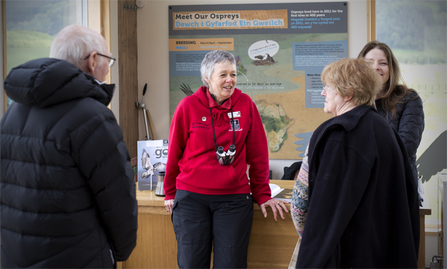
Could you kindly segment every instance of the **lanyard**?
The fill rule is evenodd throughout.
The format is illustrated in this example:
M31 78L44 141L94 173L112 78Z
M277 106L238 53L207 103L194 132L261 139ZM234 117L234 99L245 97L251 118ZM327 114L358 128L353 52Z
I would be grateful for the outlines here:
M214 125L213 120L212 109L210 105L210 112L212 125L213 131L214 141L215 147L216 152L217 150L217 141L215 133ZM231 110L231 120L233 132L233 145L235 145L235 134L234 121L234 117L233 113L232 104L230 108Z

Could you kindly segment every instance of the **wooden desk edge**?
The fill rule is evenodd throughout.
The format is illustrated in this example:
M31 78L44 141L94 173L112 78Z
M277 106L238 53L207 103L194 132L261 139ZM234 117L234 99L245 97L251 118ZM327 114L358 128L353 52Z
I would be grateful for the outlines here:
M163 215L170 215L166 211L164 207L164 197L156 196L153 191L137 191L137 197L139 212L145 214L151 213ZM282 187L287 188L293 188L295 182L291 180L270 180L270 183L276 184ZM420 215L431 215L431 208L420 208ZM254 203L254 210L261 210L260 207L257 203ZM288 210L290 210L290 204L286 203Z

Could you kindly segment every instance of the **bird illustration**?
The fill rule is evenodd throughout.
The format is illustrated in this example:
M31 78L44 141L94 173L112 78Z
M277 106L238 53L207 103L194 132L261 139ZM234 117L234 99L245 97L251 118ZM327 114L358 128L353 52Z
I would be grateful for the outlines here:
M193 94L194 93L191 89L189 85L183 83L180 87L180 88L185 94L185 95L189 96Z
M273 60L273 56L272 58L267 52L266 55L266 56L264 60L267 60L268 62L275 63L274 58Z
M154 175L154 168L150 161L150 157L148 153L147 153L145 149L143 149L142 156L142 160L141 158L142 164L142 168L146 170L146 171L141 174L141 178L143 179L150 178Z
M163 172L166 170L166 163L158 162L153 165L153 169L154 171Z
M267 53L263 55L261 55L253 56L258 60L254 60L253 63L253 64L257 66L261 66L272 65L276 63L272 56L271 56Z
M431 178L433 176L447 168L447 158L446 154L447 142L447 131L444 131L434 140L421 156L417 159L416 163L418 167L419 174L422 178L422 183L428 182Z

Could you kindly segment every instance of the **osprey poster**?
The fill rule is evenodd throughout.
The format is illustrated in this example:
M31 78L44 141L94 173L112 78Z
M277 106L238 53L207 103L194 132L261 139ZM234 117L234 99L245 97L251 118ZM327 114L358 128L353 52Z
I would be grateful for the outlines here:
M249 95L256 104L262 119L268 142L270 159L298 159L305 149L311 134L320 124L331 117L323 112L324 99L320 94L323 87L320 76L323 69L327 64L348 56L347 2L319 2L309 3L219 5L169 6L169 38L170 108L171 118L180 100L186 96L193 94L202 84L200 76L200 66L205 54L212 50L227 50L235 56L237 61L237 79L236 88Z

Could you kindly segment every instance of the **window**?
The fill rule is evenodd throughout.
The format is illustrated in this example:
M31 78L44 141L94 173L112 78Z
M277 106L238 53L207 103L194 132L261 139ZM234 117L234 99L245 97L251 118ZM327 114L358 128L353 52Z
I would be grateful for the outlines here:
M447 58L446 53L446 8L447 2L443 0L376 0L376 39L390 46L398 61L406 84L417 91L421 97L424 105L425 121L425 128L417 154L417 158L429 158L433 166L428 169L430 173L423 173L422 181L425 194L430 203L432 214L426 218L426 226L429 230L436 231L440 228L442 199L438 198L439 184L442 188L442 177L445 179L446 161L445 135L447 128L446 111L447 89L446 76L447 72L446 65ZM421 166L419 172L421 176Z
M56 34L64 27L71 24L78 24L87 25L87 0L47 0L43 1L29 0L20 0L18 1L3 1L4 15L6 18L4 28L6 28L6 40L3 40L4 51L6 49L6 65L3 66L7 74L14 67L33 59L49 56L50 48L52 42ZM8 97L6 106L10 104L11 100Z

